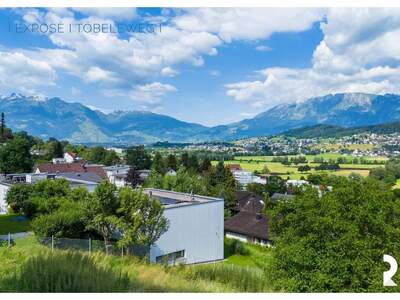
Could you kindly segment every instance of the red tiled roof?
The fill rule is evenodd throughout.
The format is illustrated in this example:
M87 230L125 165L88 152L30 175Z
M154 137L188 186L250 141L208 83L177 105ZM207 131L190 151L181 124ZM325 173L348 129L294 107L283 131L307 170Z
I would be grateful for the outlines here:
M87 172L88 173L92 173L96 174L102 178L106 178L107 176L102 166L92 165L94 166L88 165L86 165L86 162L82 161L80 162L55 164L51 163L38 164L36 167L41 173L83 173Z
M57 164L49 163L39 164L35 167L42 173L44 172L53 173L58 172L62 173L79 172L85 172L84 166L83 168L84 163L80 162L75 162L73 163L63 163Z
M241 164L229 164L228 167L229 167L231 171L240 170L242 170L241 166L239 165Z

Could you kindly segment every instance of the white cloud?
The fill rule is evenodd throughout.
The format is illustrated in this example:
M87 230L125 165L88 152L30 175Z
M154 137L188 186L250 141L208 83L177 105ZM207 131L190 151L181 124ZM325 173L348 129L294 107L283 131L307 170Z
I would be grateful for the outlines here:
M90 67L86 73L86 80L89 82L95 82L112 83L119 82L119 80L113 72L105 70L99 67Z
M154 109L164 96L169 93L178 91L175 87L169 84L165 84L158 82L152 82L152 83L140 85L133 86L130 90L108 89L103 90L103 94L107 97L112 98L124 97L139 103L143 103L145 107Z
M166 67L161 70L161 75L167 77L173 77L180 73L176 70L170 67Z
M167 84L163 84L159 82L155 82L148 84L135 86L133 90L130 91L129 96L132 100L149 103L151 104L158 103L165 94L172 92L176 92L178 90L174 86Z
M133 19L138 16L135 8L102 8L88 7L86 8L74 8L72 9L87 16L89 16L103 18L108 18L119 21L128 21Z
M216 77L221 75L221 72L218 70L211 70L210 69L209 74Z
M234 40L256 40L269 38L274 32L299 32L311 28L312 24L321 19L324 13L324 9L312 8L233 8L229 9L223 8L196 8L186 10L184 14L178 17L173 20L177 27L189 31L194 32L205 31L215 33L223 40L227 42Z
M255 50L262 52L267 52L272 50L272 48L268 46L264 45L260 45L256 47Z
M16 51L14 52L0 52L0 87L8 87L32 94L37 86L50 86L54 85L57 78L57 75L55 71L46 61L33 59L25 55L21 52Z
M239 101L249 102L252 106L264 109L283 102L301 101L311 97L332 93L347 92L359 92L380 94L387 93L400 93L400 49L396 43L400 38L400 9L361 9L332 9L327 12L327 22L320 24L324 37L313 53L312 67L303 69L277 68L268 68L257 72L261 79L252 81L244 81L227 84L227 95Z

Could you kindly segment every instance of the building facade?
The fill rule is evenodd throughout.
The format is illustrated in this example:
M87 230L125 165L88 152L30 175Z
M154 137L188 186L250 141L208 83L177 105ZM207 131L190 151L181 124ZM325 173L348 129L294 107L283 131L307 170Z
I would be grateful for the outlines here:
M150 196L160 201L164 206L164 216L169 220L169 228L150 249L150 262L167 262L171 264L179 263L186 264L192 264L216 261L224 259L224 200L219 198L208 197L155 189L145 189L145 192Z

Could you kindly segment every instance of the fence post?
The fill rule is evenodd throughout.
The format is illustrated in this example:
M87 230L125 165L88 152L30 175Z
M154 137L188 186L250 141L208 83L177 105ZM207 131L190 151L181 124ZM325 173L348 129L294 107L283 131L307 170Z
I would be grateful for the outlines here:
M11 233L8 233L8 247L11 247Z
M51 249L53 253L54 250L54 236L50 237L52 238L51 243Z
M91 253L91 247L92 249L91 244L91 239L89 236L89 256Z
M121 255L123 258L124 254L124 247L122 245L121 251Z

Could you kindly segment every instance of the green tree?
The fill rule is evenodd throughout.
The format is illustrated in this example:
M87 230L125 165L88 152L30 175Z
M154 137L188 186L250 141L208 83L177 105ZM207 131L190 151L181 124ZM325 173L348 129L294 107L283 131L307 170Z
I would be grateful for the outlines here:
M153 159L152 166L152 172L156 172L160 174L164 174L166 172L166 168L164 164L164 161L160 153L161 152L155 152Z
M145 149L144 146L135 146L133 147L129 147L126 151L126 155L125 159L127 164L131 166L134 166L137 170L150 169L151 167L151 158L150 156Z
M120 189L119 194L120 209L118 211L121 216L119 220L119 226L123 233L119 243L124 246L139 245L152 246L168 228L168 222L163 213L164 210L162 205L158 200L151 198L140 190L133 190L127 187Z
M50 157L50 159L55 158L59 158L63 157L64 152L62 143L56 139L52 138L54 139L49 139L49 140L46 147L47 149L48 154Z
M6 196L6 200L8 204L11 208L13 212L18 213L20 213L28 211L29 201L29 199L33 192L33 186L29 184L21 183L12 186L8 191Z
M299 172L307 172L311 170L311 167L308 165L301 165L303 166L299 166L298 169Z
M87 160L92 163L100 164L103 163L105 158L107 154L107 150L104 147L100 146L95 146L97 147L89 148L84 152L83 158Z
M188 170L193 171L191 172L197 173L199 170L199 162L197 156L198 155L193 154L189 156L188 163Z
M166 166L167 168L172 169L176 171L177 169L177 160L175 155L173 154L169 154L166 159Z
M270 176L269 178L268 176L267 182L265 186L265 193L266 193L270 196L271 196L275 193L285 193L287 190L286 182L281 177L277 176Z
M342 178L341 182L337 183L332 192L326 192L320 197L316 190L311 187L294 199L277 203L271 214L270 228L274 242L273 261L270 272L271 276L277 285L288 291L305 292L349 292L384 291L388 289L382 286L382 272L387 270L387 266L382 260L383 254L389 254L398 258L400 254L400 202L389 188L380 182L373 179L357 180Z
M180 160L180 165L187 169L189 168L189 154L187 152L183 152L185 153L182 153Z
M258 195L262 196L264 193L264 185L260 183L253 182L246 185L246 191L252 192Z
M112 237L115 232L117 221L116 213L119 206L119 200L117 194L117 190L115 186L107 181L102 181L96 188L87 206L88 214L90 220L87 228L95 230L99 234L103 237L105 245L107 246Z
M10 140L4 145L0 146L0 172L4 174L15 173L24 173L31 172L33 165L33 161L32 157L30 153L30 144L28 140L22 137L18 136Z
M205 158L201 161L200 168L200 172L206 172L210 170L212 166L210 158L207 156L208 157L203 157Z

